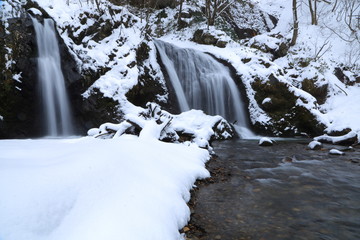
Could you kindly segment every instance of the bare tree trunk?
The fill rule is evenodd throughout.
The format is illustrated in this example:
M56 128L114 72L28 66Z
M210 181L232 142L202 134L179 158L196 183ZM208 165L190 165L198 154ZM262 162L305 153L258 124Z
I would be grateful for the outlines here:
M211 18L211 24L209 25L214 25L215 23L216 16L218 11L218 0L214 0L213 8L213 12Z
M298 35L298 23L297 6L297 0L292 0L292 4L293 18L293 22L294 26L292 39L290 45L290 46L294 46L296 43Z
M318 23L317 16L318 18L317 13L317 0L314 0L314 21L313 25L318 25Z
M314 0L308 0L309 8L311 16L311 24L314 25L315 25L316 19L315 15L316 13L314 12L313 5L312 1ZM316 3L316 0L315 1Z
M206 0L205 11L205 16L206 14L208 29L210 25L211 11L211 0Z
M181 17L183 5L183 1L185 0L180 0L179 6L178 21L178 25L179 25L181 21Z
M336 0L334 3L334 5L332 9L332 12L334 12L337 7L338 1L339 0Z

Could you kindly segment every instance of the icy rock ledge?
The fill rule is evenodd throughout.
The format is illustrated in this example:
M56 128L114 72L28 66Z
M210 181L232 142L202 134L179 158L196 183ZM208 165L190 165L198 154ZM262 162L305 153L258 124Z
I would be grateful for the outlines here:
M123 121L117 124L111 123L104 123L98 128L93 128L88 131L88 135L93 137L106 139L111 138L116 138L124 134L131 134L136 135L143 139L157 139L166 142L170 142L190 144L195 144L202 148L211 149L209 142L213 140L223 140L232 138L235 134L233 127L223 118L220 116L210 116L205 114L199 110L192 110L176 115L171 114L161 109L160 105L153 103L147 103L147 108L137 113L126 114Z

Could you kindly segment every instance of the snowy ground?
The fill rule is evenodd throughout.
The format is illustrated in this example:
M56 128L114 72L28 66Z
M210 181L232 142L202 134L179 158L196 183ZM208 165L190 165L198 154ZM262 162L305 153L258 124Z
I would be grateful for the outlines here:
M204 178L210 175L203 165L209 158L208 151L192 146L165 143L150 139L141 139L134 136L124 135L119 138L110 140L102 140L88 137L75 139L8 140L0 141L0 240L16 240L23 239L40 240L44 239L79 240L119 239L144 240L149 239L160 240L183 239L178 230L184 226L189 219L190 213L186 203L190 197L189 191L197 178Z

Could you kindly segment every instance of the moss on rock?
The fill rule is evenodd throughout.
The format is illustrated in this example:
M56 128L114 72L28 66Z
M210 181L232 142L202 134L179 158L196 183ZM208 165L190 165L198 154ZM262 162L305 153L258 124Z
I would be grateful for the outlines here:
M267 81L262 81L258 79L253 82L252 86L256 93L255 95L255 99L259 105L272 119L269 125L263 126L259 124L255 125L255 127L263 132L268 133L269 132L284 136L290 136L299 133L304 132L310 135L320 135L326 127L320 123L310 110L302 106L297 105L296 102L298 98L289 89L289 87L286 83L280 82L275 76L271 75ZM272 102L263 100L270 97L271 101Z

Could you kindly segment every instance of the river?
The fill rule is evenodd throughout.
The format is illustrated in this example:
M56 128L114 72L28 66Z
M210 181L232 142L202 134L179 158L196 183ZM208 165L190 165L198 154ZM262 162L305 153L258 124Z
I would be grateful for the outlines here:
M333 156L328 154L330 148L335 146L325 145L323 150L306 150L308 141L294 140L279 141L273 147L259 147L257 141L241 140L232 141L216 142L213 145L217 155L208 163L208 167L212 174L212 178L198 183L198 188L193 193L191 220L185 231L188 239L224 239L228 240L249 239L307 239L355 239L360 239L360 147L356 146L352 151L347 151L345 156Z

